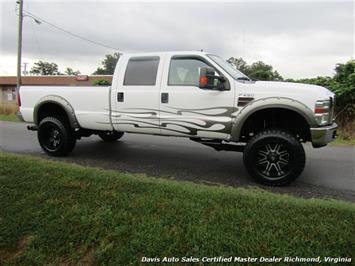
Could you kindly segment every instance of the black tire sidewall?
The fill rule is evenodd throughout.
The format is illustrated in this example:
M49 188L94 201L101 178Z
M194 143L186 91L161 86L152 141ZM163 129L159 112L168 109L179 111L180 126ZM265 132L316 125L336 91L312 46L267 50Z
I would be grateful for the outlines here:
M292 182L300 175L304 168L305 164L305 155L303 147L301 143L292 135L285 131L281 130L267 130L258 134L251 139L248 143L244 151L243 160L244 158L244 163L249 174L258 182L266 185L277 186L282 186L290 184ZM285 145L290 155L289 162L289 171L284 175L279 178L272 179L267 177L258 171L256 165L257 152L259 151L261 147L268 143L275 143L276 141Z

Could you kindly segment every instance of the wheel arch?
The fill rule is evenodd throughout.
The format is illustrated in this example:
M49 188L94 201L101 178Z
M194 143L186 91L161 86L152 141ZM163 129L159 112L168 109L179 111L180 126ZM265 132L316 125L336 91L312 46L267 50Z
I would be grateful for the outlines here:
M304 104L300 102L293 99L282 97L271 97L257 100L250 103L243 108L234 120L233 122L231 134L231 140L236 141L240 141L242 131L247 121L253 117L256 113L273 109L280 109L295 113L304 119L308 126L308 128L312 127L317 126L317 124L313 114L313 111Z
M80 126L75 114L74 109L68 101L62 97L57 95L49 95L40 99L36 105L34 109L33 118L34 118L34 122L37 126L38 125L42 117L43 112L50 110L60 113L65 114L65 115L68 120L70 126L75 129L80 128Z

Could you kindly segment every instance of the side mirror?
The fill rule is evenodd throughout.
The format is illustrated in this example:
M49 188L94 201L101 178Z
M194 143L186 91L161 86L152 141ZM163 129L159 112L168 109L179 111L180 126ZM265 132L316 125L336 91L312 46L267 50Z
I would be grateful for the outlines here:
M213 68L205 67L200 68L199 87L202 89L212 89L225 90L225 86L224 85L225 79L224 77L216 76Z

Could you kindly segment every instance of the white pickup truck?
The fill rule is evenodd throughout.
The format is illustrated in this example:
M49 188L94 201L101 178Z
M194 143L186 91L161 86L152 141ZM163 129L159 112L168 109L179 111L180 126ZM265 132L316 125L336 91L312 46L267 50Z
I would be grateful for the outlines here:
M333 121L334 103L334 94L324 87L294 83L253 81L224 60L217 56L209 53L192 51L193 52L171 52L124 54L118 62L113 78L112 86L103 87L21 86L19 92L19 116L23 121L34 124L27 129L38 130L38 140L44 151L50 156L63 156L72 151L78 139L95 134L105 141L116 141L126 132L171 136L186 137L219 150L243 151L244 163L250 175L263 184L279 186L288 184L300 175L305 165L305 153L301 143L310 141L314 147L321 147L334 139L337 126Z

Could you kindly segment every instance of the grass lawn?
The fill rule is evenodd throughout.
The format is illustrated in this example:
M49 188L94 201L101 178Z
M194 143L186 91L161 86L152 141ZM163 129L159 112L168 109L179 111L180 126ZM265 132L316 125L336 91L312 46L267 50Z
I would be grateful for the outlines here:
M341 136L337 136L337 137L334 142L331 143L331 145L348 146L355 146L355 139L346 139Z
M17 116L12 114L0 114L0 120L2 121L6 121L19 122L19 120Z
M63 163L50 161L38 158L0 153L0 262L22 265L65 264L105 264L118 265L139 264L142 257L187 256L201 257L210 256L296 256L307 257L328 256L355 257L355 204L331 200L308 200L274 194L257 189L239 189L224 187L213 187L185 182L179 182Z

